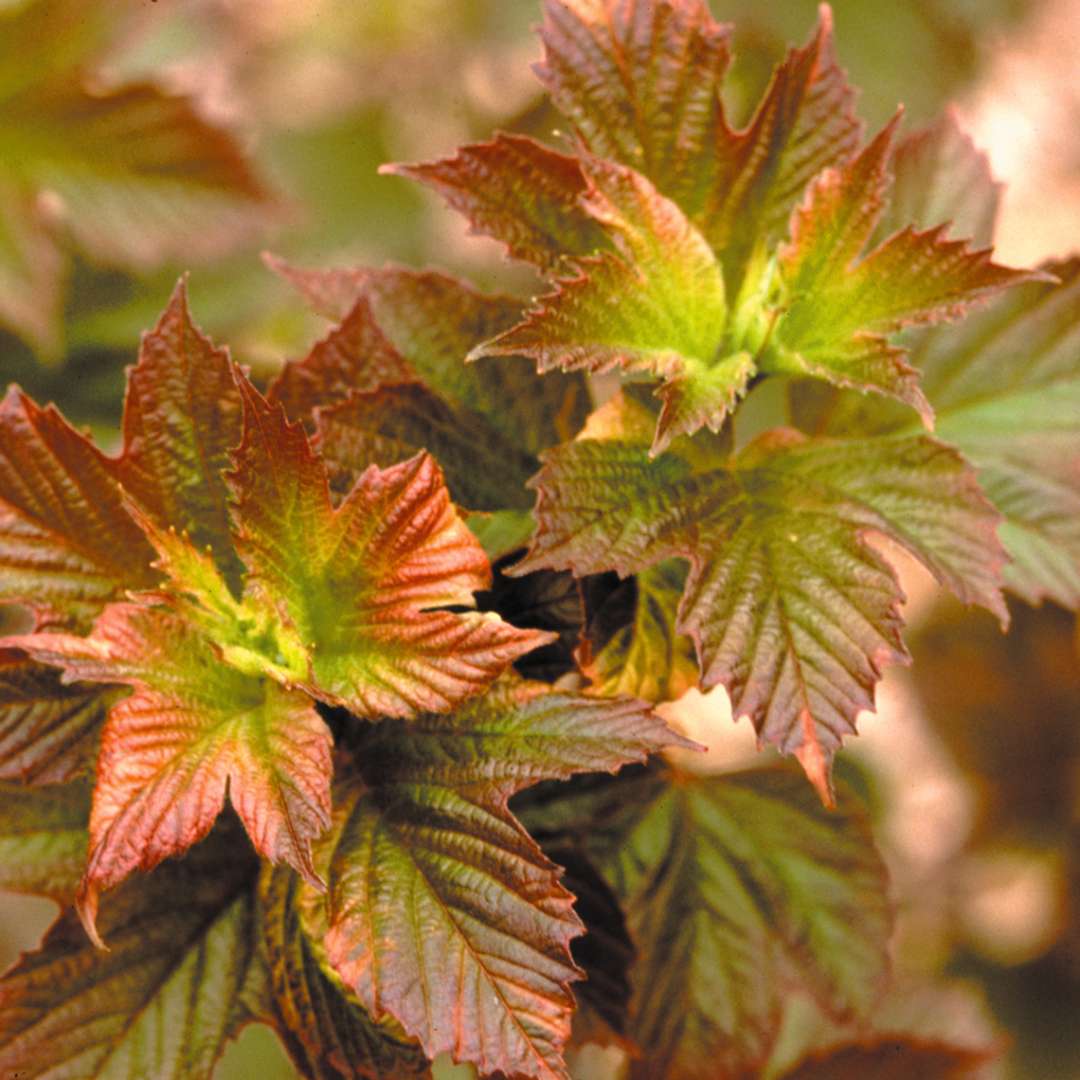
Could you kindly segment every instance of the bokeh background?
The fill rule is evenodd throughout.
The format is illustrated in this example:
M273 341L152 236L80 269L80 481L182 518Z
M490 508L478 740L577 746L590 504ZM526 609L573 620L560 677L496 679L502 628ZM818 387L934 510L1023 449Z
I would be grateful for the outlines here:
M59 0L0 0L0 29L33 6L43 10L39 45L54 72L106 87L148 80L192 98L201 114L234 134L259 192L243 206L193 203L179 220L161 223L169 204L131 211L134 191L88 201L82 189L37 184L27 210L46 222L53 258L63 264L55 311L4 318L4 245L18 240L17 225L0 217L0 383L17 382L39 400L51 400L108 446L116 439L125 365L134 361L140 332L153 324L180 273L189 270L192 306L199 322L257 372L268 373L305 349L321 332L286 286L262 265L259 251L272 250L302 265L407 263L448 267L487 287L527 294L536 284L423 192L376 171L380 162L438 157L501 126L552 139L561 121L546 108L530 68L539 51L529 28L539 19L538 0L114 0L75 5ZM1074 618L1050 605L1036 611L1014 604L1012 630L946 602L914 568L905 571L914 668L890 673L845 760L872 801L900 915L894 949L901 979L944 981L955 1004L947 1023L1003 1033L1005 1053L994 1074L1012 1080L1080 1079L1080 647ZM1005 190L997 240L1000 260L1022 265L1080 250L1080 0L834 0L839 57L862 92L860 112L872 128L904 102L908 127L928 122L949 105L986 153ZM787 43L805 41L816 19L814 0L711 0L715 14L738 25L729 106L744 118ZM709 767L728 769L753 752L752 733L732 725L722 692L704 698L691 691L669 714L710 745ZM0 188L32 149L18 118L3 113L4 89L37 76L34 50L0 32ZM218 1076L275 1080L295 1075L269 1034L252 1028L230 1049ZM55 913L51 903L4 897L0 899L0 963L31 946ZM574 1065L582 1079L618 1074L617 1054L585 1051ZM121 151L109 136L80 143L89 171ZM818 1021L793 1002L790 1039ZM142 228L144 243L110 244L110 233ZM441 1077L471 1077L470 1070L446 1067Z

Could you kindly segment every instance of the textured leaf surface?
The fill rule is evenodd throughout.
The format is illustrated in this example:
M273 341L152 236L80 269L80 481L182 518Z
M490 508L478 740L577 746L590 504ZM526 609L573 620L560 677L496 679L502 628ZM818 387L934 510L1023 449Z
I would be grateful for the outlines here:
M994 181L987 158L961 129L953 110L948 110L934 123L899 140L892 158L893 186L889 203L877 228L877 238L884 239L908 226L927 228L947 222L953 235L967 237L980 248L992 244L994 225L1003 186Z
M443 470L449 492L456 503L475 510L526 509L533 503L524 485L539 465L534 457L520 449L480 414L451 404L416 382L356 394L334 407L320 410L317 423L319 451L330 469L332 489L345 492L370 463L386 467L397 464L423 450L429 451Z
M270 256L269 265L297 287L316 311L331 319L342 319L361 294L368 298L382 332L420 377L451 404L479 412L515 445L532 454L574 436L590 408L585 381L579 374L554 375L539 381L526 358L487 360L468 365L461 363L472 348L513 326L521 316L520 302L504 296L488 296L449 276L431 271L419 272L391 267L380 270L358 268L326 271L300 270Z
M194 545L211 548L216 561L234 584L239 582L240 568L229 537L228 496L223 473L230 464L229 452L241 438L241 404L226 350L216 348L193 322L188 304L185 282L181 279L155 329L144 335L137 365L129 371L123 422L124 452L117 464L117 477L127 493L159 524L187 533Z
M692 641L676 630L677 609L686 581L685 568L675 561L657 564L612 587L609 583L590 587L586 578L585 592L588 616L577 658L584 674L592 680L592 690L604 696L625 694L656 702L674 700L697 683L698 669Z
M101 686L85 683L65 683L56 669L37 662L15 648L0 650L0 779L36 784L49 784L67 781L90 768L96 756L99 733L113 695Z
M710 180L717 143L724 130L719 90L729 62L730 27L714 21L704 0L660 0L654 4L634 0L546 0L541 31L545 59L536 69L557 108L571 120L595 154L620 161L643 172L667 195L684 205L699 205Z
M532 263L543 271L557 271L566 256L587 255L610 246L606 234L578 203L587 183L577 160L520 135L499 133L489 142L460 147L454 157L431 162L385 166L379 171L405 176L429 185L443 196L450 207L462 213L469 221L472 232L493 237L503 243L511 256Z
M148 870L207 835L225 804L226 790L256 849L272 861L286 860L316 884L309 843L330 821L331 734L306 695L221 662L216 650L184 620L165 609L125 603L107 607L88 639L52 633L19 638L29 653L45 661L61 664L74 678L129 683L136 691L111 709L103 734L90 826L91 846L78 907L93 937L98 894L121 881L135 868Z
M658 427L656 449L662 449L671 436L706 424L716 431L754 370L750 356L736 347L728 351L724 332L728 309L720 264L701 235L673 202L661 195L645 177L631 169L598 159L587 159L585 167L590 186L583 205L610 231L620 252L577 261L578 276L563 282L519 325L474 352L473 356L530 356L541 370L584 368L598 372L615 367L665 378L665 408Z
M208 1075L228 1040L244 1021L243 995L254 952L251 893L256 866L236 828L220 830L181 861L168 863L148 878L128 882L103 905L101 922L112 948L107 953L94 948L70 911L53 924L39 950L24 955L0 982L0 1067L6 1075L30 1078L63 1076L117 1080L177 1080Z
M327 930L324 898L284 868L263 867L259 888L258 924L267 955L274 1014L271 1018L298 1069L312 1080L344 1080L351 1077L366 1080L399 1080L430 1077L430 1066L418 1047L393 1034L386 1026L375 1025L329 966L321 941Z
M780 271L789 303L775 330L775 341L764 367L810 374L844 386L876 391L905 401L929 419L931 409L902 350L888 344L884 335L910 324L928 324L961 315L972 302L1036 276L993 264L990 249L971 251L965 242L945 239L945 226L938 225L921 232L909 227L892 235L867 254L862 254L882 213L889 177L888 163L895 120L847 165L820 174L792 218L791 241L781 252Z
M88 622L106 602L122 594L126 588L148 587L157 579L149 565L154 553L123 508L113 462L103 456L88 439L70 427L53 407L43 409L13 387L0 405L0 600L26 603L42 618Z
M370 465L336 509L331 504L327 472L299 425L288 423L280 406L269 405L245 379L240 382L246 405L244 439L235 455L236 469L230 476L234 492L237 547L249 570L248 586L278 604L308 650L311 672L306 688L329 704L343 705L361 717L408 716L429 709L444 709L483 689L515 659L546 640L546 635L519 630L490 615L446 611L447 606L473 606L473 592L489 584L490 571L484 551L454 511L439 469L425 453L385 470Z
M290 361L270 386L268 396L270 400L282 403L291 420L306 420L313 409L342 401L355 391L371 391L383 386L416 380L415 372L387 339L379 327L367 298L361 295L337 325L299 361Z
M583 828L625 907L640 957L633 973L635 1011L631 1035L644 1052L631 1066L631 1077L700 1080L760 1068L776 1033L784 1000L794 984L808 989L833 1012L865 1014L873 1004L885 974L890 920L884 869L860 807L843 792L838 811L825 811L799 777L787 770L764 770L723 776L667 779L652 772L612 786L594 804L592 821Z
M1080 260L1046 265L1061 283L1030 283L1017 288L957 326L935 328L920 335L912 354L936 414L938 436L957 446L976 467L983 489L1005 518L999 533L1011 560L1005 568L1006 585L1031 604L1048 598L1073 609L1080 605L1080 418ZM795 413L800 422L815 430L877 433L903 431L907 419L897 412L847 396L813 394L800 387L796 390Z
M0 887L18 892L49 896L65 906L74 900L82 873L88 842L87 824L90 811L91 785L85 779L69 784L39 789L12 783L0 783Z
M488 1072L546 1078L567 1076L560 1053L569 1034L573 999L567 985L580 974L570 957L569 941L582 931L556 870L506 808L511 794L543 779L565 777L579 771L612 770L678 739L639 703L549 693L545 686L503 679L490 693L451 714L426 716L408 724L388 722L367 730L355 756L363 775L337 803L333 830L319 846L329 854L330 932L325 942L331 962L376 1019L390 1014L434 1056L445 1051Z
M954 451L923 436L843 440L807 440L788 429L766 433L735 457L702 456L692 443L650 460L645 442L635 438L583 439L549 453L538 479L538 531L529 555L518 569L567 568L580 575L614 569L621 574L640 572L672 555L689 559L691 567L676 626L696 641L704 688L723 683L731 695L735 717L750 716L762 741L795 753L824 795L831 758L861 709L873 707L872 690L884 665L907 657L900 640L899 589L892 568L865 539L872 530L901 543L966 602L976 602L1007 619L998 585L1003 554L994 532L998 518L979 490L972 471ZM629 408L618 400L607 412Z

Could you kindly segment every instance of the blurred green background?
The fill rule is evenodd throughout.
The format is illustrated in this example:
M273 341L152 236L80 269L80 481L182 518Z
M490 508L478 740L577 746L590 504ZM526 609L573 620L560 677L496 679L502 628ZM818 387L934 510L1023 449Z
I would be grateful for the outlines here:
M269 249L301 265L432 263L466 274L482 286L527 294L535 283L424 192L375 171L381 162L438 157L501 126L555 139L561 121L545 107L529 66L540 53L530 28L539 18L538 0L108 0L82 7L62 0L0 0L0 198L42 220L57 291L54 313L23 298L21 320L4 314L4 289L17 286L18 258L37 250L17 218L0 216L0 375L113 443L122 400L123 373L182 272L189 271L192 306L199 322L259 374L302 352L324 330L259 259ZM903 976L956 978L982 1000L1012 1042L999 1076L1038 1080L1080 1079L1080 850L1080 651L1073 617L1054 609L1017 609L1007 638L987 621L942 603L922 580L910 579L913 672L889 674L881 709L851 753L874 797L901 917L896 946L897 971ZM998 237L1003 259L1025 263L1080 248L1080 1L1070 0L835 0L839 57L861 92L861 114L872 128L905 103L908 126L928 122L950 101L1009 187ZM48 78L58 86L114 87L148 80L191 99L202 116L231 132L261 190L249 203L192 202L186 223L160 220L162 210L122 184L84 200L83 173L111 182L123 132L73 143L66 165L75 187L49 183L55 161L28 168L38 148L20 110L21 95ZM738 26L728 105L735 119L744 120L786 44L807 40L816 19L815 0L712 0L714 13ZM250 1028L230 1050L217 1075L273 1080L294 1075L268 1031ZM31 945L54 913L48 902L0 897L0 961ZM618 1057L585 1052L574 1067L581 1078L613 1075ZM145 253L114 251L109 233L145 228ZM723 713L722 703L696 701L690 711ZM63 94L48 88L38 99L55 109ZM442 1077L473 1075L447 1066Z

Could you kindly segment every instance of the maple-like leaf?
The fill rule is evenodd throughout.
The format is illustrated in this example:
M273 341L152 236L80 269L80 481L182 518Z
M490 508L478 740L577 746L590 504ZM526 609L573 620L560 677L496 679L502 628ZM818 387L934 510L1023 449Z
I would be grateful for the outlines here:
M461 362L474 347L513 326L521 318L521 302L505 296L483 294L455 278L433 271L415 271L393 267L379 269L301 270L269 255L266 262L296 287L318 313L336 321L344 318L361 295L368 299L381 332L419 377L450 404L482 414L501 434L524 451L533 454L574 436L588 412L589 395L583 377L576 373L553 375L539 382L527 359L482 361L468 366Z
M888 161L897 117L856 157L842 167L826 170L815 180L792 218L790 243L781 251L779 269L786 305L776 324L762 368L814 375L839 385L888 394L912 406L928 420L933 413L902 350L888 342L886 334L912 324L929 324L960 315L975 300L1040 275L994 265L990 249L971 251L965 242L945 239L946 225L938 225L919 231L910 226L888 237L870 252L863 254L883 210L889 179Z
M662 562L613 585L602 578L587 578L583 584L586 602L587 621L576 656L583 673L591 680L591 690L602 695L625 694L658 702L676 699L697 682L698 669L692 641L675 630L678 604L687 580L685 570L678 562Z
M240 375L245 407L244 439L234 456L236 467L229 480L233 486L236 545L249 570L247 587L281 610L308 651L311 677L294 680L330 705L343 705L359 717L406 716L430 709L444 709L484 689L512 660L547 640L548 635L514 628L495 616L444 610L453 605L473 606L473 591L486 587L491 575L486 555L454 510L438 467L425 453L384 470L370 465L336 508L331 503L327 469L314 453L300 424L289 424L280 405L272 406Z
M19 649L2 649L0 653L0 779L21 781L32 784L50 784L64 782L88 770L96 757L98 737L107 709L116 695L98 685L65 682L56 669L32 659Z
M717 1076L758 1075L780 1026L783 1003L796 986L811 992L831 1013L864 1016L875 1003L888 968L887 946L891 920L884 865L875 849L865 813L854 798L841 788L838 810L826 811L795 772L776 768L715 776L670 775L651 769L571 795L563 808L540 807L535 820L553 822L569 837L580 836L624 904L639 958L632 970L634 1005L629 1035L640 1050L628 1073L635 1080L712 1080Z
M48 896L65 906L74 900L82 873L88 841L87 824L90 809L91 785L86 779L42 789L11 783L0 783L0 887L17 892Z
M938 437L957 446L976 467L983 489L1005 518L999 534L1011 559L1003 571L1008 587L1031 604L1051 599L1069 608L1080 608L1080 481L1075 464L1080 454L1080 321L1076 314L1080 298L1080 259L1045 265L1058 283L1033 282L1019 287L957 326L934 328L920 335L911 354L936 415ZM908 418L877 403L832 393L824 395L795 387L795 417L810 430L853 433L904 432Z
M228 1041L250 1017L245 1003L254 960L252 885L258 867L235 828L222 828L181 860L166 864L149 877L125 883L102 907L101 922L112 948L106 952L93 948L70 910L51 927L38 950L25 954L0 980L0 1070L5 1076L140 1077L173 1080L209 1075Z
M536 359L540 372L561 368L601 371L615 367L664 378L665 407L658 426L655 450L664 449L672 435L707 425L716 431L754 373L753 355L726 334L727 302L721 266L709 245L674 202L661 195L642 174L602 159L586 159L584 166L590 186L582 205L611 232L619 252L576 261L579 276L561 282L557 292L515 327L471 352L471 358L523 355Z
M902 595L891 567L867 540L868 532L881 533L905 547L965 601L979 603L1007 620L999 585L1003 552L994 532L998 517L978 488L973 471L954 450L921 435L846 440L808 439L787 428L768 432L735 456L711 453L686 440L659 458L649 458L647 435L650 416L640 403L624 397L607 405L592 430L608 429L608 438L584 438L550 452L536 482L538 531L520 572L541 568L570 569L579 575L614 570L623 575L640 572L673 555L690 560L691 568L675 627L696 641L704 688L722 683L730 692L735 717L750 716L761 741L795 753L826 799L830 760L861 710L873 707L872 691L884 665L907 658L900 639Z
M632 165L680 204L700 204L711 182L717 145L725 132L720 92L730 57L730 25L715 23L704 0L546 0L541 34L545 58L536 69L557 108L569 118L594 154ZM492 174L499 170L498 162L491 165Z
M367 393L355 393L339 404L319 410L316 423L319 451L330 470L333 490L346 492L368 465L394 466L424 449L431 453L443 470L449 492L457 505L483 511L529 507L532 501L524 486L539 464L534 456L520 449L480 413L451 404L416 381L377 389Z
M491 236L503 243L511 256L532 263L543 271L557 271L567 256L587 255L610 246L606 233L578 202L587 185L578 161L522 135L500 133L490 142L461 146L453 158L429 162L382 166L381 172L404 176L425 183L443 195L449 205L469 219L472 233Z
M611 770L679 740L638 701L606 701L550 692L546 686L506 678L484 696L449 714L425 716L409 723L387 722L363 731L354 756L361 774L336 801L333 829L318 846L328 857L330 929L325 942L329 959L375 1019L393 1015L432 1057L445 1051L487 1073L566 1079L561 1051L569 1035L573 1000L567 984L580 976L568 946L582 928L571 907L573 896L558 884L558 871L511 815L507 805L510 795L543 779L565 777L580 771Z
M322 941L328 929L324 897L284 868L263 867L258 890L257 923L266 954L270 988L268 1016L259 1017L270 1022L281 1037L298 1069L311 1080L397 1080L430 1078L430 1065L420 1049L386 1024L376 1026L328 963Z
M208 546L233 586L239 582L240 567L229 536L226 486L221 472L229 465L228 451L241 440L240 400L226 351L215 348L191 320L184 281L180 281L156 327L143 338L138 362L129 372L123 427L124 448L117 458L107 458L51 408L43 409L12 387L0 408L0 599L32 606L42 621L88 624L105 603L133 590L150 588L161 579L151 566L154 551L124 508L122 489L161 527L171 526L189 534L194 543Z
M587 213L608 235L617 253L567 250L555 291L537 301L518 325L472 350L471 358L523 355L536 359L539 371L619 368L661 380L657 393L663 401L652 452L662 452L674 437L706 427L717 432L756 374L778 372L808 374L838 385L894 396L919 410L929 426L933 416L902 348L888 337L906 326L953 319L983 297L1039 275L994 264L988 249L971 250L936 221L919 233L904 222L867 252L887 204L894 122L859 153L860 127L851 110L853 93L832 55L830 11L823 6L818 34L781 64L746 131L731 130L720 106L719 83L727 62L727 29L712 21L705 4L616 0L549 0L544 30L547 57L540 70L556 101L578 125L587 146L577 156L586 183L572 214ZM509 147L496 143L483 150L484 168L470 171L471 191L455 200L477 225L490 231L491 219L480 208L486 199L499 199L498 229L507 237L514 210L528 221L531 213L517 180L517 161ZM462 172L461 159L413 170L427 180ZM939 203L915 204L905 186L898 207L923 212Z
M123 452L116 464L116 477L126 492L159 526L169 526L188 535L194 545L211 549L215 560L235 586L242 571L230 540L227 490L223 474L230 464L229 454L241 438L241 402L226 349L216 348L194 323L189 309L185 279L180 280L155 328L143 336L137 365L129 370L123 420Z
M83 5L67 0L43 0L8 8L0 14L0 136L0 189L5 195L0 221L0 318L48 355L59 350L64 258L59 238L65 232L93 259L143 269L180 254L186 259L220 254L266 222L271 199L231 135L201 117L189 101L146 83L104 89L92 87L94 61L124 16L122 4ZM40 196L46 193L54 206L51 222L42 211Z
M134 868L151 869L166 857L180 853L209 832L229 796L257 850L273 861L285 859L316 884L309 843L330 821L331 734L306 695L226 663L206 638L178 615L162 608L120 602L104 609L89 638L53 633L26 636L17 640L35 658L62 666L71 678L133 685L135 692L111 708L103 733L90 824L90 849L78 907L90 936L100 944L95 924L99 893L122 881Z
M106 602L122 595L126 588L147 588L158 579L149 566L154 553L123 508L113 461L99 452L87 438L72 428L53 407L42 409L13 386L0 405L0 601L22 603L34 609L40 621L88 622Z

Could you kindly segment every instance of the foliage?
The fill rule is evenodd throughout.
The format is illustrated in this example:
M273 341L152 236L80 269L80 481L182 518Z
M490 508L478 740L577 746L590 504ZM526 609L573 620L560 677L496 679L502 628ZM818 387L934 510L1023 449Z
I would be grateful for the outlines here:
M205 1077L245 1023L273 1026L298 1069L310 1077L425 1077L441 1053L488 1076L568 1078L567 1051L593 1041L624 1048L631 1078L748 1077L769 1070L791 995L805 994L833 1025L831 1037L801 1045L783 1076L978 1075L997 1048L886 1020L892 916L886 873L857 783L833 780L833 760L889 664L908 661L894 552L902 548L958 598L1009 622L1004 589L1027 601L1080 601L1080 387L1075 260L1028 271L997 264L987 243L998 194L982 158L950 118L901 138L898 115L867 141L834 51L827 5L808 44L788 52L743 128L724 105L732 32L699 0L545 0L539 77L573 134L556 147L506 132L438 161L387 167L428 185L547 283L538 300L486 294L444 272L393 267L307 270L267 257L332 327L264 386L194 324L183 279L128 373L120 449L112 454L13 386L0 407L0 601L25 608L31 626L0 639L0 846L5 886L75 904L0 981L0 1067L18 1075ZM78 101L90 127L139 96L139 118L184 129L161 141L199 182L222 177L191 149L230 162L226 187L258 202L264 195L225 136L147 86L94 96L77 81L88 53L58 57L32 86L0 87L0 110L30 110L51 133ZM656 708L692 687L723 687L760 742L795 756L812 785L783 763L710 775ZM0 306L11 274L45 301L0 317L50 348L60 256L32 212L0 197L18 244L0 248ZM42 150L50 171L17 180L61 189L77 240L95 254L152 257L169 239L92 208L114 198L87 169L65 189L59 156ZM755 431L751 404L767 386L782 387L787 423ZM30 6L2 16L29 41L33 20L67 8ZM595 374L617 372L622 385L601 403ZM124 190L146 181L139 158Z

